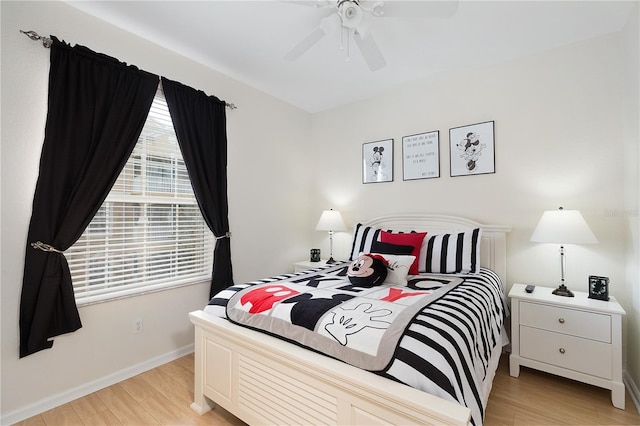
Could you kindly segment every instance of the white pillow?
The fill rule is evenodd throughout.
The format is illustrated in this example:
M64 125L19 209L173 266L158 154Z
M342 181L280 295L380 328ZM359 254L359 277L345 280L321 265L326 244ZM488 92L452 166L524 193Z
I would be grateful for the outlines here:
M394 255L386 254L372 253L371 254L383 257L389 264L387 270L387 276L383 284L402 286L407 286L407 279L409 270L415 259L415 256L409 255Z

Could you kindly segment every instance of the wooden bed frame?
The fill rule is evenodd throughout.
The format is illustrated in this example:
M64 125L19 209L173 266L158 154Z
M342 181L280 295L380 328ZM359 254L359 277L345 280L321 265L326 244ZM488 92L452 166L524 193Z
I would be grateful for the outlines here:
M195 380L194 401L191 407L198 415L207 412L217 404L248 424L334 424L341 425L438 424L467 425L470 419L470 412L468 408L305 349L265 334L235 325L226 320L202 311L190 312L190 320L195 326ZM493 269L506 284L506 233L510 231L509 226L483 225L468 219L450 216L417 214L375 218L364 225L399 231L417 230L438 231L480 227L482 231L481 254L481 265Z

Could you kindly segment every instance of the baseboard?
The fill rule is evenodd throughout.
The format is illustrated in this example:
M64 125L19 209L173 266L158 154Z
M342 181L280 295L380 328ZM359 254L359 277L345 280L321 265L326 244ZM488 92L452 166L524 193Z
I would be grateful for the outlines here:
M624 371L623 376L623 382L625 383L626 387L638 413L640 413L640 390L637 385L627 371Z
M0 425L8 425L16 423L89 394L127 379L164 364L194 352L194 343L175 350L155 357L143 362L108 375L98 379L30 404L12 412L3 415L0 421Z

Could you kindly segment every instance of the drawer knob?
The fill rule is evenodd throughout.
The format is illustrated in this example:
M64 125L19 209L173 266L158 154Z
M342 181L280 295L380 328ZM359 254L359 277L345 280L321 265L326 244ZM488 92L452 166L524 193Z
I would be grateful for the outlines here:
M565 354L565 352L566 352L564 348L560 348L559 351L561 354Z
M563 324L565 323L565 319L564 318L560 318L558 319L559 323Z

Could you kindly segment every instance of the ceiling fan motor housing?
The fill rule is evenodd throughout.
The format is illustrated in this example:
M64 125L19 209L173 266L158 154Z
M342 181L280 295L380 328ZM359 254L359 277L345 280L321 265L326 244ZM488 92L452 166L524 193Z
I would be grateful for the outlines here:
M348 0L344 0L338 4L339 11L342 22L343 25L348 28L357 28L361 24L363 17L363 12L357 1Z

